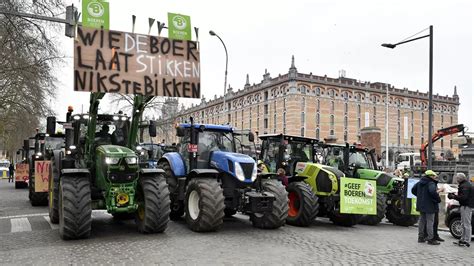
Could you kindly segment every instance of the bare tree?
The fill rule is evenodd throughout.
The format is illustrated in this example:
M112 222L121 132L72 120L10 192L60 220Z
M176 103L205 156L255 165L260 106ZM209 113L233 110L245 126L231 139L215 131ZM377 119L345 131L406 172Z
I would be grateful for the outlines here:
M32 134L46 115L53 114L47 100L55 96L56 82L53 71L62 61L54 36L56 36L60 27L49 22L43 22L26 18L7 15L0 15L0 133L1 143L11 156L16 149L21 147L22 141ZM63 11L64 7L61 0L38 0L34 1L18 0L2 0L2 8L13 11L24 12L52 16Z

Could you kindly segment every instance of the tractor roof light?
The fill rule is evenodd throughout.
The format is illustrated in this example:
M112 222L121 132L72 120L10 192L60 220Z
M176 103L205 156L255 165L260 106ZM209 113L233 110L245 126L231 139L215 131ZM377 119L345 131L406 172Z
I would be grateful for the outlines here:
M113 120L116 121L118 121L120 119L119 116L113 116Z
M71 150L75 150L76 148L76 146L74 145L70 145L69 148Z
M121 117L122 122L123 121L126 121L128 119L126 118L128 117L125 116Z
M84 116L83 114L83 119L89 120L87 119L89 119L89 115L85 114Z
M81 119L79 115L74 115L73 118L75 120L80 120Z

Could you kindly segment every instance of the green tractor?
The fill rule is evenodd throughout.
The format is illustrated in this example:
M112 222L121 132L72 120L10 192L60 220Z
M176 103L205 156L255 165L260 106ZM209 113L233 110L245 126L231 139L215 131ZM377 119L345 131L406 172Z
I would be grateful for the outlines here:
M32 206L44 206L48 205L48 193L46 185L43 191L37 184L36 176L38 174L35 172L36 168L40 169L43 171L51 171L51 169L44 169L40 166L45 166L44 162L50 162L54 155L54 153L60 152L64 147L64 143L65 135L62 133L55 133L55 117L47 117L47 123L48 127L46 133L37 133L34 138L34 153L29 161L29 167L30 171L29 180L29 199ZM39 162L43 160L43 163Z
M345 214L340 212L340 180L345 174L336 168L318 163L317 150L322 144L316 139L278 134L258 136L262 141L260 156L259 160L264 163L269 172L276 173L281 169L285 170L285 175L289 178L282 180L286 187L289 198L289 208L288 217L286 221L289 224L299 226L309 226L316 217L316 216L327 217L335 224L345 226L352 226L356 224L360 221L361 216L356 214Z
M393 224L404 226L410 226L415 224L418 220L418 216L410 214L411 205L410 200L405 197L406 193L406 184L405 180L380 170L377 166L377 162L374 149L369 150L358 145L323 144L322 155L323 163L340 170L348 177L357 178L376 181L377 189L377 215L364 215L361 221L362 224L371 225L378 225L385 217Z
M89 113L85 114L70 114L64 126L66 130L66 149L65 154L61 154L55 161L61 163L54 165L57 169L50 180L50 218L53 223L59 223L59 232L62 239L77 239L90 237L92 218L92 209L105 209L117 219L135 219L139 233L154 233L163 232L168 226L170 207L169 190L161 169L147 169L140 167L136 151L137 137L141 118L145 105L153 98L139 95L135 95L131 122L125 114L98 114L99 103L105 93L91 93ZM149 134L156 137L156 130Z

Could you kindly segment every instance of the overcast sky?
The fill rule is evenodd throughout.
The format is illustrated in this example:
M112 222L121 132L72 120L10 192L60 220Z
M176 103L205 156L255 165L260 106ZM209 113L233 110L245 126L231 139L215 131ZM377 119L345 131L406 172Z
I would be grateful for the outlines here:
M203 1L171 1L137 0L132 1L110 1L110 29L122 31L132 31L131 15L137 15L135 33L148 33L148 17L167 22L167 12L179 13L191 16L191 26L200 28L201 76L201 92L208 100L216 94L222 96L224 83L225 53L222 45L218 39L209 35L209 30L214 30L225 42L229 55L228 82L234 89L241 89L245 83L245 75L249 74L251 83L260 83L266 68L273 77L287 72L294 54L298 72L337 77L339 70L344 69L347 77L365 81L390 83L398 88L406 87L412 90L428 91L429 39L423 39L391 49L384 48L379 45L386 42L396 43L432 25L434 29L434 94L451 95L456 85L460 99L459 123L467 124L474 132L473 98L473 6L470 0L438 1L403 1L371 1L365 0L349 1L304 1L300 0L284 1ZM77 111L84 105L84 111L88 106L88 93L73 92L73 39L61 36L57 39L63 43L64 54L69 57L65 66L57 72L61 83L56 101L52 100L55 109L62 117L68 105L73 105ZM65 2L81 6L79 0ZM157 34L156 23L151 34Z

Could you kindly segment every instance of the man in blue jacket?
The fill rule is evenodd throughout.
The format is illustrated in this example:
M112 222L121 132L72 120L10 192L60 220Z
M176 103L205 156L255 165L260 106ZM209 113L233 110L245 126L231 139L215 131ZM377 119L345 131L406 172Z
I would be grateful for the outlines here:
M459 183L457 195L449 193L447 198L456 200L460 203L461 220L463 231L461 238L458 242L453 242L461 246L465 246L469 247L471 240L471 228L472 208L474 208L474 193L473 188L463 173L457 173L456 180Z
M440 243L435 239L434 234L433 228L435 213L439 212L439 204L441 200L437 192L437 187L436 183L437 175L433 170L427 170L424 175L420 180L412 189L412 193L417 196L416 208L420 213L420 217L418 227L418 242L423 243L426 241L424 236L426 230L428 237L427 236L428 244L433 245L439 245Z

